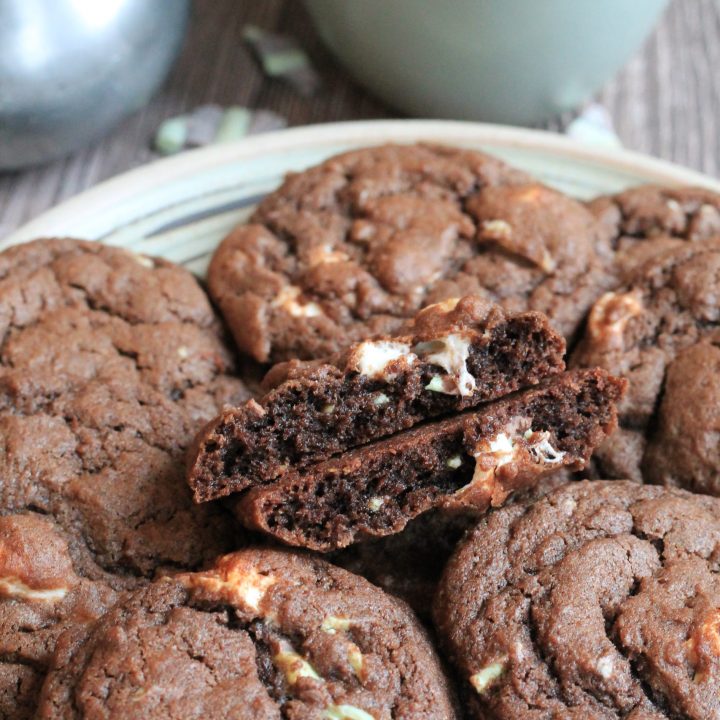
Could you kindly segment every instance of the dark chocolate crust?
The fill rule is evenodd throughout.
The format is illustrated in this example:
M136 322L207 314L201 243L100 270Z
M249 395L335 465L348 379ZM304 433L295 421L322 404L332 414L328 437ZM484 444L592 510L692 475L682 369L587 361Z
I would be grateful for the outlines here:
M356 449L344 455L284 476L277 483L251 489L238 500L237 513L245 525L293 545L326 552L371 537L399 533L411 519L435 507L479 513L503 504L511 493L526 490L539 482L542 477L562 469L583 470L596 446L617 427L616 406L626 384L599 370L571 372L468 413L426 425Z
M290 468L300 468L348 449L410 427L423 419L470 407L540 381L543 377L563 371L564 341L539 313L509 314L470 295L463 299L425 308L400 336L379 338L354 345L331 362L311 365L305 372L295 374L260 400L226 411L201 432L190 455L188 481L198 502L247 489L250 485L270 483Z
M585 481L560 488L531 505L512 505L490 514L464 541L447 566L435 604L436 627L449 655L465 682L465 705L471 717L504 720L616 719L649 720L704 720L720 716L720 580L717 572L720 553L720 500L681 491L620 481Z
M316 558L280 551L247 549L219 559L209 570L161 580L133 594L100 620L85 637L67 633L58 644L54 668L45 684L38 717L47 720L123 720L130 717L169 720L258 720L284 717L297 719L364 720L394 717L398 720L453 720L457 717L452 691L425 632L405 605L359 577Z
M230 326L240 349L261 362L328 357L353 343L376 334L394 334L400 325L425 305L473 293L515 312L535 309L548 315L556 328L569 338L605 284L605 267L609 256L603 247L602 226L582 204L537 182L489 155L469 150L435 145L387 145L348 152L288 178L282 186L262 201L248 223L237 228L223 241L213 257L208 274L210 292Z

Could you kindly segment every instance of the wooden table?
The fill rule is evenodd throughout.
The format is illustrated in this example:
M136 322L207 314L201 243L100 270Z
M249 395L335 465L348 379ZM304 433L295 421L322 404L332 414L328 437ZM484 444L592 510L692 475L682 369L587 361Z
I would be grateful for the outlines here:
M188 36L182 53L164 87L146 108L128 119L106 137L70 157L38 169L0 175L0 237L47 208L104 179L155 158L149 143L160 121L206 103L268 108L286 116L291 125L343 120L396 117L400 114L377 100L352 81L322 47L299 0L196 0ZM598 97L613 116L616 129L626 147L672 160L720 177L720 3L715 0L674 0L656 30L644 47ZM281 82L265 78L239 36L246 22L299 37L323 76L324 88L321 94L307 100ZM546 125L560 131L570 118L565 116Z

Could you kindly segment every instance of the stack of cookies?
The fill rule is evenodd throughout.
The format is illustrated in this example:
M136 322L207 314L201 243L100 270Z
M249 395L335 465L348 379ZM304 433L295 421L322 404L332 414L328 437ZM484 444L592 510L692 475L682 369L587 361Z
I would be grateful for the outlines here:
M720 197L702 189L639 188L583 204L480 152L423 145L369 148L338 156L286 180L215 252L205 288L172 263L77 239L38 240L0 255L0 719L191 718L382 720L486 718L547 720L720 718L720 497L720 237Z

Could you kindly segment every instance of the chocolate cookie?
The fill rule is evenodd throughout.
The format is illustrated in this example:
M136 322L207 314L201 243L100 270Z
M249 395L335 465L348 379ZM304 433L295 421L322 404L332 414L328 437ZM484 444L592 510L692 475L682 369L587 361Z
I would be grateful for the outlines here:
M47 517L33 513L0 516L0 717L4 720L22 720L33 717L43 681L59 634L67 628L81 629L103 614L117 599L117 588L128 582L102 574L89 557L86 548L64 532Z
M605 283L603 267L609 258L598 220L581 204L533 181L530 177L483 153L457 148L423 145L389 145L348 152L286 179L284 184L260 204L247 225L238 226L220 245L209 267L209 289L229 324L240 349L262 362L327 357L349 345L374 335L391 334L422 306L471 293L499 303L513 312L531 309L546 313L562 333L570 336Z
M470 534L447 566L435 606L436 625L450 656L464 678L468 710L477 718L553 720L575 719L612 720L617 718L706 720L720 716L720 577L717 571L720 558L720 500L676 490L624 482L585 482L563 486L532 505L513 505L493 513Z
M665 236L692 241L704 240L720 234L720 195L707 189L690 187L672 188L649 185L644 185L613 195L600 197L588 203L588 208L601 222L608 236L608 242L613 249L621 252L632 250L644 240Z
M479 513L504 504L509 495L536 485L541 478L562 469L583 470L596 446L617 427L615 404L622 395L624 383L599 370L567 373L533 388L487 405L478 410L437 421L354 450L301 471L288 473L271 485L253 488L238 501L237 512L245 526L262 531L289 544L326 552L369 537L393 534L401 531L411 519L435 507Z
M208 571L161 580L134 594L97 623L88 637L78 639L69 632L60 639L53 669L44 687L39 719L108 718L240 718L326 718L330 720L448 719L456 717L452 694L428 638L406 606L357 576L312 557L271 550L246 550L222 558Z
M376 338L355 344L329 362L284 366L288 379L261 399L227 411L205 427L194 444L187 478L198 502L273 481L291 467L301 468L338 453L412 426L423 419L467 408L538 382L544 377L563 371L564 341L550 327L546 318L537 313L509 314L472 296L427 307L399 335Z
M232 540L231 522L218 507L194 508L184 480L184 451L198 429L228 402L236 403L248 397L241 381L230 376L234 359L224 343L221 328L202 289L188 272L163 260L155 260L99 244L66 239L38 241L8 249L0 254L0 435L4 438L0 455L0 514L36 510L52 516L67 533L82 540L102 568L123 574L149 576L161 568L191 568L227 549Z
M720 289L720 239L694 242L666 239L656 242L656 253L635 266L628 275L626 285L616 292L606 294L592 308L583 339L571 358L571 365L589 367L599 366L629 379L629 390L620 408L620 430L596 452L597 473L602 476L678 484L703 492L720 493L717 479L720 462L712 435L715 410L712 397L714 344L720 339L720 307L717 300Z
M654 429L649 435L641 466L643 477L662 484L683 487L689 490L720 496L720 447L718 440L720 429L720 347L710 342L700 342L680 352L667 368L661 400L653 422Z

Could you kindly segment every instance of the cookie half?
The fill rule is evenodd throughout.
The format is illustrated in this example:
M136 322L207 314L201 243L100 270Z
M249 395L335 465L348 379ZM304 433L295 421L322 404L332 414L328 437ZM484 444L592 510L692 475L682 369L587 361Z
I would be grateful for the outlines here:
M628 271L625 286L602 297L593 307L581 342L571 357L571 366L599 367L629 379L629 390L620 408L620 429L595 455L597 475L680 486L699 492L720 494L720 460L714 435L720 428L717 410L716 372L720 362L717 345L720 340L720 239L686 241L666 239L654 241L655 252Z
M313 557L272 550L245 550L219 559L209 570L159 581L131 596L100 620L87 638L79 639L68 633L59 642L54 668L45 685L39 717L49 719L114 718L253 719L286 717L337 720L447 720L457 717L450 687L425 632L407 607L361 578Z
M563 370L564 341L539 313L511 314L470 296L425 308L400 335L367 340L354 345L330 362L286 367L289 378L261 399L223 413L198 435L190 460L188 480L197 501L204 501L272 481L292 467L299 468L411 426L426 418L467 408L540 381L544 377Z
M290 175L279 189L263 200L247 224L238 227L219 245L208 271L209 289L227 321L241 350L261 362L324 358L370 336L392 334L423 306L472 292L513 312L536 310L547 314L561 332L569 337L605 285L605 267L608 260L601 223L581 203L535 182L532 178L487 155L470 150L432 145L386 145L345 153L298 174Z
M242 382L233 376L234 360L209 301L195 279L187 271L168 262L95 243L59 238L12 247L0 253L0 433L4 442L0 458L0 514L37 510L52 517L65 531L82 542L103 569L129 576L151 576L160 568L192 568L232 547L232 520L218 507L195 508L184 480L184 453L196 431L227 404L240 402L249 396Z
M583 470L596 446L617 427L616 406L625 384L600 370L566 373L539 386L489 404L479 410L431 423L369 445L296 473L290 473L271 485L253 488L238 501L237 513L246 526L262 531L289 544L327 552L369 537L389 535L400 532L411 519L435 507L477 513L502 505L509 495L535 486L543 476L562 470Z
M720 716L720 578L717 572L720 548L720 500L676 490L624 482L585 482L566 485L533 504L509 506L491 514L471 533L448 564L435 605L436 626L448 652L464 680L466 705L471 717L522 720L586 718L613 720L617 718L704 720Z

